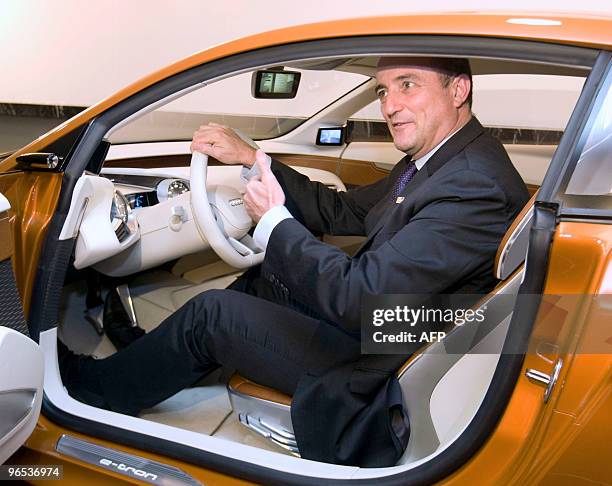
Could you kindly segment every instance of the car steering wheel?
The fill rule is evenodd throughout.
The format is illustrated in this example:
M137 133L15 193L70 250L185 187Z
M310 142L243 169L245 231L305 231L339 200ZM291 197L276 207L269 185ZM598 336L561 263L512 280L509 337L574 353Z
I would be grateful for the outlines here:
M191 161L190 176L190 200L193 216L198 230L202 238L209 243L212 248L220 258L230 265L237 268L246 268L259 264L263 261L265 252L258 249L248 232L252 225L252 220L246 211L241 194L233 188L226 186L212 186L207 189L206 184L207 176L208 156L199 152L193 152Z

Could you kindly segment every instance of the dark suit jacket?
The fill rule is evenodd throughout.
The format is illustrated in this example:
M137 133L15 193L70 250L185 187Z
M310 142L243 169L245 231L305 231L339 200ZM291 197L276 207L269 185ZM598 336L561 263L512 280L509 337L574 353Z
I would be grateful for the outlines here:
M261 274L284 288L291 298L313 309L322 319L313 345L326 347L334 357L332 366L322 368L312 361L300 381L292 402L292 418L298 444L303 457L330 462L374 467L392 465L401 456L408 434L389 411L401 409L401 395L394 373L409 356L360 355L359 339L361 298L364 294L487 293L494 287L493 262L498 245L510 224L529 198L525 185L499 142L486 134L474 117L433 155L402 192L404 200L397 205L390 195L394 183L408 161L398 163L387 178L370 185L339 193L309 179L273 160L272 170L285 190L288 208L295 218L282 221L271 233ZM339 235L365 235L366 241L354 257L347 256L342 250L319 241L310 231Z

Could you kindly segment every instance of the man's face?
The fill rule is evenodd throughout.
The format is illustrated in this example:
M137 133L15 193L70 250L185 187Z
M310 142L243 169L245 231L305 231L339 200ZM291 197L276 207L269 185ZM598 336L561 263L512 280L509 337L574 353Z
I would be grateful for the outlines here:
M443 78L440 71L428 66L425 60L415 60L414 64L408 61L400 66L398 62L379 65L376 76L377 84L377 95L381 103L381 111L387 123L397 149L402 151L416 159L426 154L445 138L457 124L459 113L454 98L454 84L452 80L447 87L443 86Z

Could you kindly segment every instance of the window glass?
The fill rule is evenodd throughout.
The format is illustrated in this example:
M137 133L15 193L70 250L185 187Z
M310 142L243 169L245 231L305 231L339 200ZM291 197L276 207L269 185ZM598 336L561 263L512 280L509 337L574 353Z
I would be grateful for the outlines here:
M493 75L473 75L473 105L472 110L481 123L504 144L556 145L560 138L580 94L585 78L572 76L509 74L497 74ZM351 118L352 124L351 141L391 141L391 137L384 123L379 101L375 100L355 113Z
M574 170L565 190L564 205L566 207L598 209L608 211L612 210L612 72L610 72L597 98L590 117L580 138L576 155L577 161Z
M110 138L111 143L180 140L190 140L199 126L211 122L221 123L240 130L253 139L262 139L278 137L288 132L335 100L370 78L365 75L333 71L317 71L299 70L302 74L297 96L292 99L254 99L251 94L251 72L230 77L200 88L172 101L137 119L113 133Z
M59 125L84 109L83 107L53 105L40 105L16 103L0 103L0 154L14 151L26 145L36 138Z

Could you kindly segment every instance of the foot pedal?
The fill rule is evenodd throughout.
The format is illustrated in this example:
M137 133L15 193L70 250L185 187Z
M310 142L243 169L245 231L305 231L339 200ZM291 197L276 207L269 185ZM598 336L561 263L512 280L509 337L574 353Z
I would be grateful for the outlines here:
M145 334L144 329L140 328L135 320L135 314L131 306L133 316L130 315L130 307L126 308L125 300L122 297L122 293L125 298L125 292L121 292L119 286L117 289L109 291L105 302L103 316L103 325L104 331L109 339L118 350L124 348L140 337ZM131 305L131 299L129 296L129 291L127 291L127 296Z
M84 312L84 316L87 321L93 326L98 335L103 335L104 333L103 314L104 316L104 305L98 305L98 306L91 308L86 309Z
M138 327L138 323L134 307L129 288L127 284L119 285L115 290L130 320L133 327Z

